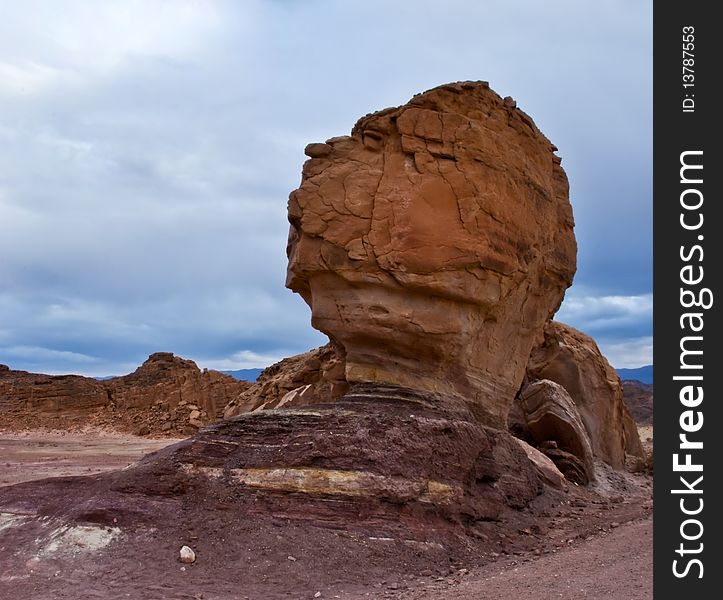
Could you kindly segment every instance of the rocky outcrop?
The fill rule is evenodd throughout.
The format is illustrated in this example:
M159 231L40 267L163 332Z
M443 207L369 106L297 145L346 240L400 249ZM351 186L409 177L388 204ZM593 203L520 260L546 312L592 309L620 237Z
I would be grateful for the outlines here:
M201 371L194 361L181 358L167 352L153 353L137 370L128 375L107 380L103 382L114 404L121 409L136 408L161 403L172 409L182 403L195 405L199 414L193 418L201 423L214 422L221 414L227 403L247 388L249 384L219 372L205 369Z
M33 509L38 515L46 512L72 520L122 526L156 526L150 518L170 501L179 515L193 505L229 511L234 522L263 517L285 528L300 524L359 532L366 536L427 541L438 545L451 533L456 536L510 516L511 511L526 506L544 490L542 475L518 443L507 432L481 425L468 409L443 397L395 387L357 384L338 401L306 407L254 411L201 429L194 436L151 455L127 469L86 478L71 478L72 493L63 490L59 481L53 493L31 494L30 498L43 497ZM12 505L13 496L6 493L0 499L2 506ZM274 537L286 530L273 529ZM191 525L183 523L185 534Z
M552 145L510 99L501 99L482 82L445 85L413 98L408 104L362 117L350 135L307 146L301 186L289 196L288 287L302 295L312 309L312 324L331 337L329 346L281 362L263 373L257 383L227 406L224 422L205 429L161 459L165 465L180 465L182 475L199 479L203 487L235 485L233 494L258 512L346 527L438 527L442 522L458 526L497 519L508 509L525 506L544 489L543 481L563 488L552 466L514 440L505 427L506 413L523 379L530 350L570 284L575 267L575 242L566 179Z
M574 275L576 250L567 180L553 146L511 99L498 97L483 81L448 84L416 96L405 105L368 115L357 122L350 135L307 146L301 186L289 196L288 287L302 296L312 309L312 324L345 349L347 381L391 384L452 396L467 403L480 422L503 429L508 409L523 379L529 353L545 322L553 315Z
M75 414L105 405L109 402L108 394L102 383L94 379L75 375L53 376L9 369L6 365L0 365L0 413L6 417L20 414L39 415L63 411Z
M239 414L257 410L308 405L329 402L339 399L349 388L345 378L345 365L343 351L338 345L331 342L324 346L302 354L287 358L269 367L262 372L257 381L227 404L224 411L224 418L230 418Z
M641 425L652 425L653 421L653 386L636 380L627 380L622 382L623 390L623 399L626 406L629 410L635 422Z
M52 376L0 368L0 426L18 429L37 427L60 428L94 425L141 434L160 433L169 435L190 434L199 427L217 421L227 403L251 386L248 382L240 381L216 371L200 370L194 362L175 356L171 353L160 352L151 355L138 369L131 374L102 381L75 375Z
M567 485L566 478L551 459L542 452L521 439L512 437L513 439L525 452L527 456L537 469L544 482L553 487L558 489L567 490Z
M614 467L619 469L624 466L626 453L642 456L642 448L637 432L624 404L621 382L617 374L600 351L593 339L581 332L565 324L552 321L545 326L543 341L532 350L527 368L527 376L530 381L545 379L555 382L565 389L576 406L589 437L594 455Z
M519 402L524 415L526 428L536 445L542 448L568 478L583 485L594 479L594 471L593 452L589 436L575 404L563 387L549 380L538 380L523 387L519 395ZM549 450L560 450L577 458L572 477L569 476L571 460L558 452L550 453ZM564 464L558 464L557 457L564 457Z

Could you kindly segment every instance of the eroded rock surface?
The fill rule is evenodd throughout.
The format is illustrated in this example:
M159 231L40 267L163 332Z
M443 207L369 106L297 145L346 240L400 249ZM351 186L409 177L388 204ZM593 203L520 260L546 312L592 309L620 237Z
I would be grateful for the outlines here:
M286 358L264 370L257 381L227 404L224 411L224 418L230 418L239 414L264 409L300 406L329 402L339 399L349 388L345 378L345 365L343 349L331 342L321 347L292 357Z
M171 353L161 352L152 355L132 374L102 381L75 375L52 376L0 368L0 426L15 429L42 427L53 429L66 429L92 425L144 435L151 434L177 435L181 433L190 434L201 426L215 421L221 417L225 405L248 388L250 384L216 371L202 370L192 361L175 356Z
M551 321L544 328L544 340L532 351L527 369L529 380L546 379L561 385L573 400L588 434L594 455L617 469L624 467L626 452L641 457L643 453L635 424L624 404L621 382L617 374L600 351L594 340L585 334L563 323Z
M547 454L557 465L556 458L563 455L556 453L550 453L549 450L561 450L578 458L583 472L571 479L578 483L585 484L594 479L593 453L589 436L575 404L563 387L549 380L539 380L523 386L518 398L524 415L527 429L537 445L548 450ZM564 467L571 461L565 457L565 464L557 466L564 472L571 470ZM554 440L554 448L544 444Z
M228 375L212 370L200 370L194 361L175 356L168 352L153 353L137 370L128 375L107 380L102 383L109 392L114 404L122 409L152 405L157 402L166 404L171 409L182 403L195 405L199 413L195 418L201 422L208 423L214 421L219 417L227 403L248 387L248 383L239 381Z
M6 365L0 365L0 414L10 418L15 415L39 415L64 411L75 414L108 404L108 394L102 383L94 379L75 375L53 376L9 369Z
M567 180L554 147L512 100L499 97L483 82L447 84L416 96L406 104L360 118L350 134L308 146L301 186L291 194L289 204L288 287L302 295L312 309L312 324L345 348L347 381L386 383L458 397L467 402L480 422L504 428L507 410L522 381L529 353L542 327L558 307L574 273L576 249Z

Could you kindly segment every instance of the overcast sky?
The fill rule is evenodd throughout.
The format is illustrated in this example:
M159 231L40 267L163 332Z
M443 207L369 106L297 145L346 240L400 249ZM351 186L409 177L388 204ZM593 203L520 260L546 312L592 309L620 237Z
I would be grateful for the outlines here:
M652 362L652 2L628 0L590 2L570 1L266 1L0 0L0 363L31 371L104 375L129 373L153 351L170 351L212 368L258 367L325 342L325 337L311 328L309 308L285 287L286 197L299 184L305 144L348 133L359 115L406 102L413 94L452 80L487 80L500 95L512 95L557 147L570 181L579 250L579 272L558 317L594 336L615 367L633 367Z

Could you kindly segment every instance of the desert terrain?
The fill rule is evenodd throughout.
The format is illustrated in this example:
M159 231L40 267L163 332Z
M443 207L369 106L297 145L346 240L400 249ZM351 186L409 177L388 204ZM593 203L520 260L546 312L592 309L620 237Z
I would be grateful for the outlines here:
M57 528L48 539L51 543L23 556L24 563L9 559L19 550L6 537L0 550L5 559L0 574L0 597L46 600L81 598L191 599L222 600L280 598L389 598L430 600L515 598L522 600L544 597L566 599L652 598L652 490L649 476L628 476L633 484L609 483L600 498L577 491L546 507L512 531L502 523L484 543L451 559L433 545L397 539L351 536L299 527L287 532L283 524L272 521L266 527L281 532L271 538L272 543L246 548L238 542L259 530L229 523L222 527L212 508L213 524L182 519L142 536L111 523L103 537L96 527ZM86 476L126 467L144 455L176 442L172 439L151 439L90 429L72 434L56 431L0 432L3 461L1 486L50 477ZM335 555L323 564L307 564L308 543L325 544ZM197 562L187 566L178 561L178 551L186 543L197 551ZM0 530L27 517L21 513L0 513ZM229 573L229 560L235 566Z
M362 116L348 134L307 145L300 186L290 194L287 286L309 305L312 325L328 336L328 344L274 364L249 384L166 352L155 352L132 374L101 381L75 375L52 376L0 367L0 598L49 600L87 598L187 599L364 598L652 598L651 531L652 495L652 432L638 430L652 415L652 390L632 387L635 413L628 407L621 379L590 336L553 318L575 276L577 251L568 181L555 147L511 98L498 96L485 81L449 83L414 96L405 104Z

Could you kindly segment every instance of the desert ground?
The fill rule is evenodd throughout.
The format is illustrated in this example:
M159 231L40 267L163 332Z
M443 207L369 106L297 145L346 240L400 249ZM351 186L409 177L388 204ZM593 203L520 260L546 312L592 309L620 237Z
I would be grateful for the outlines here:
M61 477L92 474L126 467L146 454L159 449L178 440L172 439L152 439L141 437L116 434L106 431L89 429L84 432L69 433L55 430L27 430L23 432L0 432L0 454L2 458L0 465L0 487L48 477Z
M504 533L504 525L493 532L495 550L436 563L434 551L417 547L410 541L387 539L355 539L347 533L321 532L316 541L308 539L314 528L280 529L276 544L247 548L249 529L231 527L227 534L239 536L237 540L219 540L219 522L210 517L207 528L201 523L173 523L165 530L149 534L152 538L125 544L119 528L70 528L56 535L55 545L19 562L11 559L16 549L7 537L0 544L0 598L34 599L107 598L220 600L290 598L329 598L352 599L383 598L445 600L554 598L567 599L652 598L652 480L647 476L605 472L597 487L601 498L577 489L571 497L544 508L532 526ZM0 485L5 486L49 477L88 476L121 468L177 440L144 438L90 429L72 433L49 431L0 432ZM323 565L305 565L305 546L325 543L334 555ZM198 560L189 566L179 563L177 553L184 543L196 548ZM0 531L23 518L22 514L0 514ZM643 441L652 436L651 427L640 431ZM229 563L237 564L241 574L224 562L224 552ZM148 559L153 560L154 569L148 569Z

